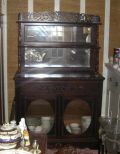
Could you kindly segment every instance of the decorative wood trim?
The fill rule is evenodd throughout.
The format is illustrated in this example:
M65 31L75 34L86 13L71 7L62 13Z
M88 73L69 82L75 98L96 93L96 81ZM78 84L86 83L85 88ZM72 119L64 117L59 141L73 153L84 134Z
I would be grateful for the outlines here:
M110 0L106 0L105 3L105 17L104 32L104 44L103 59L103 75L105 78L103 86L103 90L102 105L102 113L101 113L103 116L107 113L105 113L107 105L106 103L107 89L107 68L105 67L105 63L108 63L109 59L108 60L109 52L109 33L110 17Z
M54 11L60 11L60 0L54 0Z
M33 0L28 0L28 12L33 12Z
M3 8L1 8L3 15L4 13L3 20L3 24L4 22L3 27L3 34L4 32L3 39L3 47L4 45L3 52L3 62L4 60L3 66L4 74L3 72L4 80L3 82L4 86L4 104L5 120L7 123L9 118L8 113L8 84L7 73L8 75L7 71L8 73L7 68L7 0L2 0L1 7Z
M93 24L100 24L100 17L95 15L91 15L82 13L82 14L77 13L63 12L58 11L54 12L43 12L35 13L37 12L29 13L20 13L19 16L19 22L54 22L59 23L57 22L62 23L60 22L69 23L78 23Z
M80 13L85 13L86 1L87 0L80 0Z

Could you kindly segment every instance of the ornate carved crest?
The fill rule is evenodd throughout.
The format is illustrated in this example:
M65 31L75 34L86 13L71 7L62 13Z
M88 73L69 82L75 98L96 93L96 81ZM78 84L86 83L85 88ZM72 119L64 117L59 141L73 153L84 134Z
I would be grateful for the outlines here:
M69 23L92 23L99 24L100 22L100 17L96 15L90 15L82 13L82 14L77 13L73 13L63 12L57 11L59 12L43 12L35 13L37 12L29 13L20 13L19 16L19 21L21 21L26 22L24 21L31 22L58 22L62 23L60 22Z

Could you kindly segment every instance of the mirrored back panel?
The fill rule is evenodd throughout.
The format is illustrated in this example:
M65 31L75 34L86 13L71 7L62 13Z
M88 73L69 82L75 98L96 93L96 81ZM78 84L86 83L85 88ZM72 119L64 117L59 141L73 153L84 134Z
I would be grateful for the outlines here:
M41 67L39 68L46 67L51 67L49 68L56 67L82 67L89 68L90 66L90 59L91 49L89 48L32 48L26 47L24 52L25 62L24 66L27 67Z
M72 42L87 43L91 43L95 41L94 38L92 41L92 27L84 27L80 26L58 25L26 25L24 28L24 34L25 32L24 41L27 42Z

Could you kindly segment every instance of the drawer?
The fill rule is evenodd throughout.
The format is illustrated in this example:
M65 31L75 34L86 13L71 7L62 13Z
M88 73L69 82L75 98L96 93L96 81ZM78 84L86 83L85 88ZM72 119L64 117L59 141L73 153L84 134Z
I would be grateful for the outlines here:
M66 84L65 92L66 94L71 93L72 94L73 93L79 95L98 95L100 91L100 83L96 82L84 81L80 81L82 82L75 82L71 83L73 82L67 84L66 82L65 86Z
M46 95L44 94L51 95L74 95L72 94L77 95L99 95L101 91L102 84L99 82L89 82L85 81L77 82L51 82L53 81L49 82L42 82L36 81L38 82L33 81L35 82L27 82L21 83L22 86L20 88L21 93L23 93L23 94L28 96L29 95Z

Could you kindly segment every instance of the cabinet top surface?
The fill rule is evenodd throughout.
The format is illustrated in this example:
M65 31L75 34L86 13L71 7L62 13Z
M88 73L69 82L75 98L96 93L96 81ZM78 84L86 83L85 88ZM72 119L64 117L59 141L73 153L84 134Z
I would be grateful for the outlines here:
M15 79L18 78L30 79L34 78L32 79L36 79L40 80L39 79L47 80L51 79L50 80L54 79L52 80L68 80L66 81L71 80L75 80L73 79L77 80L75 79L82 80L104 80L104 78L101 74L97 73L96 74L86 73L73 73L75 72L71 73L73 72L67 73L47 73L49 74L45 73L38 73L40 72L35 73L29 72L25 72L19 73L19 71L17 71L15 77Z
M77 13L63 12L58 11L54 12L43 12L35 13L37 12L27 13L20 13L19 15L18 22L46 22L50 23L48 22L61 23L71 23L78 24L76 23L85 24L100 24L100 17L96 15L91 15L82 13L82 14Z

